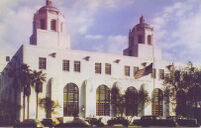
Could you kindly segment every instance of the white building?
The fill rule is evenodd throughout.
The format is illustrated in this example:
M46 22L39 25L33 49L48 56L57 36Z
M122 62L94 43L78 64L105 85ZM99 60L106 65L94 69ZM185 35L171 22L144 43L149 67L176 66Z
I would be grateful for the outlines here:
M30 39L30 44L23 44L7 65L2 72L0 84L0 95L1 102L9 101L9 102L13 103L15 98L12 78L8 76L7 70L11 65L13 66L20 67L23 63L29 65L32 70L41 70L46 73L47 81L43 85L43 93L39 93L39 99L46 97L51 97L51 100L58 101L61 106L58 110L58 114L53 114L52 117L64 117L65 120L72 119L74 111L78 111L80 117L87 117L91 116L107 118L114 116L113 108L110 102L111 90L114 87L118 87L123 95L128 89L137 91L143 86L148 92L150 97L157 95L154 103L147 105L143 111L137 113L137 116L148 115L152 115L152 114L165 117L169 115L169 106L164 99L160 102L157 98L163 95L162 90L162 86L164 75L167 71L166 66L171 63L162 60L161 55L162 54L161 49L154 45L154 30L147 24L146 24L143 16L141 17L139 22L129 33L129 39L128 48L123 51L123 56L110 54L98 53L76 50L72 50L70 47L70 39L65 28L65 19L59 10L52 5L52 1L47 0L45 6L41 8L34 14L33 29L33 33ZM17 117L19 120L30 118L36 118L36 95L34 89L32 88L30 97L29 114L27 114L27 102L25 102L25 111L22 106ZM137 79L133 78L138 69L144 68L144 64L148 65L154 62L154 67L152 73ZM23 106L23 90L18 82L19 90L18 88L17 99L19 105ZM45 114L44 109L39 108L39 120L45 118ZM139 106L137 110L141 109Z

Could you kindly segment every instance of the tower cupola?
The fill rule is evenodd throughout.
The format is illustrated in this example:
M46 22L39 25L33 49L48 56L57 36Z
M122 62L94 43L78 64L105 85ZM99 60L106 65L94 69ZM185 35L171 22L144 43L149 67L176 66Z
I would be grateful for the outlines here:
M139 19L139 24L135 25L129 33L129 40L128 44L129 44L128 48L123 51L123 54L129 56L141 57L142 58L153 57L154 54L153 53L158 50L156 49L158 48L154 49L154 29L150 26L150 25L145 22L145 20L144 16L141 16ZM158 54L159 56L158 58L160 58L160 57L160 49ZM152 50L156 50L154 51Z
M46 0L46 6L52 6L52 0Z
M140 19L140 24L146 23L145 22L144 16L141 16Z
M45 47L59 48L64 49L69 49L70 47L70 38L65 29L66 28L65 19L62 13L58 9L53 6L53 4L52 0L46 0L46 5L42 7L34 14L33 25L33 33L31 37L30 38L30 44L33 45Z

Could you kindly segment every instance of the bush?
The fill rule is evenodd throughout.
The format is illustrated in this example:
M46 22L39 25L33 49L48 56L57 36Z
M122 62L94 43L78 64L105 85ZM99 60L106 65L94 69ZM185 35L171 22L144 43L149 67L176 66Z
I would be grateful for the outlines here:
M40 122L46 127L50 127L54 125L52 119L44 119Z
M79 118L75 118L74 120L66 123L62 123L58 125L54 126L57 127L88 127L89 125L84 121Z
M171 119L157 119L157 117L155 116L144 116L141 118L141 122L140 122L143 127L152 126L162 126L175 127L176 126L175 122Z
M103 127L104 125L102 121L100 120L103 118L96 119L98 118L86 118L86 120L91 126L95 125L99 127Z
M141 124L141 120L139 119L137 119L133 121L133 125L138 126L142 125Z
M198 127L199 126L196 119L177 119L176 121L180 127L181 126L194 127Z
M17 124L16 123L14 127L37 127L39 124L39 122L33 119L27 119L22 122Z
M122 117L118 117L116 118L112 118L112 119L107 121L107 124L110 126L117 124L121 124L126 127L129 125L129 121L126 119Z

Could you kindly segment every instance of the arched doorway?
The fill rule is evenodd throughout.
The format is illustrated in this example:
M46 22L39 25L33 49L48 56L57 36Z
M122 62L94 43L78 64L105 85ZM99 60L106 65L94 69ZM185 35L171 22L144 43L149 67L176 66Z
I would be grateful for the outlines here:
M109 116L110 114L110 89L105 85L101 85L97 88L96 93L96 115L99 116Z
M131 86L132 87L128 87L125 93L125 97L126 101L125 104L126 102L125 106L126 104L126 115L128 116L132 116L137 115L138 108L137 101L138 96L137 89Z
M74 116L78 115L79 111L79 90L76 84L72 83L67 84L64 88L64 101L63 99L64 103L64 116Z
M156 88L156 89L153 90L152 95L152 115L159 116L163 116L163 93L161 89Z

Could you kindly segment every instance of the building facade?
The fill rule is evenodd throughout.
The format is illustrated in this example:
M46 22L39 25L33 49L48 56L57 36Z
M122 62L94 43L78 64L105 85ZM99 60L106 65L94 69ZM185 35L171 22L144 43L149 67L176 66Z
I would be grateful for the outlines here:
M33 23L33 33L30 38L30 44L23 44L2 71L0 85L0 97L1 103L9 101L9 103L13 103L17 98L17 103L21 106L23 106L23 90L19 81L16 85L20 87L17 90L17 94L15 95L16 88L13 87L13 80L6 71L12 66L19 67L23 64L29 65L31 69L39 71L40 69L46 74L47 80L43 85L43 89L42 93L39 93L39 100L45 97L49 97L54 101L58 102L61 107L57 109L57 113L52 115L52 117L63 117L65 121L73 119L74 113L78 113L79 117L101 117L106 120L111 117L115 116L114 109L111 103L111 90L115 87L120 89L121 94L125 94L128 90L132 90L137 93L142 87L146 90L152 100L151 103L142 108L142 107L137 106L135 116L150 115L155 115L165 117L170 115L169 105L166 101L163 91L162 82L163 84L164 74L168 72L166 67L172 63L162 60L161 53L162 55L161 49L154 44L154 29L146 23L144 17L140 17L139 23L129 32L129 36L128 48L123 51L123 55L124 56L75 50L70 49L70 38L67 31L65 29L65 18L58 9L53 6L52 1L47 0L45 6L41 8L34 14ZM33 88L31 90L29 107L26 100L25 101L25 108L21 107L17 113L16 119L21 120L29 118L36 118L36 94ZM133 78L138 70L143 68L152 63L153 63L152 73L137 79ZM45 110L39 107L39 120L45 118ZM30 111L27 111L28 106ZM6 116L10 117L9 113Z

